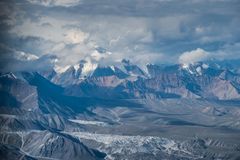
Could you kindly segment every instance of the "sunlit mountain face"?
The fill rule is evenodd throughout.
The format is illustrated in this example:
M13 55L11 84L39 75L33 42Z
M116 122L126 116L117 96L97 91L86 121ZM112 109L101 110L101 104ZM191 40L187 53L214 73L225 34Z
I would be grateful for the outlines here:
M121 1L91 0L2 0L0 5L0 159L7 160L32 160L36 159L43 160L47 159L62 160L158 160L162 159L171 160L235 160L240 159L240 30L240 19L239 15L240 5L239 0L188 0L184 1L172 0L127 0Z

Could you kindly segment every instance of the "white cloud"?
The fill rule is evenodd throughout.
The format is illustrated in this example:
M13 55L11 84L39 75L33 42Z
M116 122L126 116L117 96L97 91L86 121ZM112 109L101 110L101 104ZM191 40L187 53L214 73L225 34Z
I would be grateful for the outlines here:
M205 28L200 26L196 27L195 30L196 34L201 34L205 32Z
M83 19L79 18L79 21L75 21L70 19L55 19L51 17L42 17L37 21L31 21L30 19L26 19L23 23L14 27L11 32L18 35L20 37L39 37L45 40L53 42L52 47L48 50L43 52L57 55L59 59L59 65L63 65L63 66L76 64L79 60L88 58L95 62L104 61L100 63L107 63L111 61L113 62L117 60L119 61L124 58L130 58L140 62L140 57L144 59L143 62L149 61L149 57L153 57L156 55L149 55L144 46L144 43L151 43L153 40L153 35L151 31L148 27L144 18L134 19L130 18L124 19L125 23L122 24L123 18L109 17L104 19L92 18L90 25ZM96 45L107 49L106 53L99 53L96 49ZM109 23L109 21L113 21L113 23ZM136 27L141 25L141 28ZM49 24L47 25L41 25L43 24ZM136 59L136 53L138 55Z
M66 42L72 44L83 43L85 39L87 39L89 35L88 34L81 31L82 30L76 30L76 29L74 30L72 29L69 31L64 35L65 39Z
M45 40L49 40L53 42L58 43L62 42L68 44L75 44L84 42L84 40L88 38L89 34L84 32L79 28L70 29L65 27L66 23L72 25L77 25L77 21L68 21L56 19L48 17L42 17L37 21L31 21L30 19L26 19L23 23L14 27L10 30L10 32L16 34L21 37L39 37L44 39ZM50 24L46 26L41 25L45 23Z
M53 6L59 6L68 7L75 6L81 3L81 0L27 0L31 3L41 5L49 7L50 5L50 7Z
M17 55L17 59L25 61L29 61L38 59L39 57L35 55L28 53L26 53L22 51L18 51L16 52L20 54Z
M24 52L25 51L20 51L0 43L0 49L5 51L3 53L3 55L1 55L3 58L12 59L20 61L31 61L39 59L39 57L33 54Z
M11 29L11 33L17 34L20 37L38 37L51 43L40 44L44 46L48 44L48 47L41 47L43 54L48 53L59 56L59 62L62 65L72 65L83 59L89 58L94 62L108 63L121 60L123 58L131 59L135 63L157 63L174 62L179 58L179 62L184 63L189 63L202 60L208 57L208 53L200 48L193 51L183 53L180 57L177 54L175 50L183 46L192 44L198 47L198 43L205 48L202 44L211 44L208 42L217 42L220 40L231 39L231 34L227 33L234 30L240 20L236 18L236 22L232 24L232 29L225 30L226 34L222 32L225 26L218 22L214 23L208 23L208 18L212 21L210 16L202 22L201 15L178 11L179 8L172 8L172 10L164 9L159 12L155 12L155 8L158 4L157 1L152 1L146 4L136 3L138 11L143 11L137 13L131 8L135 5L135 1L129 1L130 6L127 2L116 1L112 2L105 1L93 6L91 1L71 0L28 0L29 2L43 6L34 6L35 11L26 14L37 15L39 19L33 20L26 18ZM111 52L111 56L105 53L99 53L91 43L93 43ZM67 7L81 4L75 8L45 8L44 6L63 6ZM82 8L89 6L92 5L93 9L89 12ZM126 4L126 12L121 12L123 7L117 7ZM159 51L167 53L164 54L156 53ZM174 14L176 10L180 14ZM223 39L220 35L224 35ZM34 50L30 52L36 53ZM46 13L42 14L44 10Z
M193 63L196 62L200 61L205 60L208 58L209 58L209 53L202 49L200 48L196 48L198 49L182 53L179 57L179 62L185 64Z
M64 49L65 47L65 43L61 42L59 43L58 43L55 45L53 47L51 51L54 52L58 52Z
M28 71L38 71L52 69L57 61L56 57L51 55L45 55L41 57L38 57L29 53L27 53L20 51L8 50L12 52L2 55L1 54L0 61L0 71L3 72L9 72Z
M94 60L99 61L102 59L109 57L112 53L111 52L101 53L100 53L96 50L92 52L94 53L91 54L91 56Z

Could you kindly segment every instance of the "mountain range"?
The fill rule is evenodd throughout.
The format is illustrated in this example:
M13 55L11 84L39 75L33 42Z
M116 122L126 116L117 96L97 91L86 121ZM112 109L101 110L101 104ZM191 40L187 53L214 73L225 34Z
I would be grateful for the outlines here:
M188 64L180 64L164 65L148 64L144 66L139 66L125 59L120 64L107 66L99 65L89 67L84 60L76 65L70 66L60 73L53 69L33 72L26 71L20 72L9 72L0 74L0 92L1 96L0 103L0 142L0 156L4 159L105 159L238 159L240 155L239 131L240 127L240 78L239 63L235 62L231 65L226 62L199 62Z
M103 66L99 65L95 68L89 71L87 75L82 72L85 66L83 63L76 65L77 67L71 66L61 73L58 73L54 70L46 72L40 73L44 77L54 83L63 87L66 93L72 96L83 97L95 97L131 99L140 98L199 98L208 99L231 100L240 98L240 76L238 68L227 68L223 65L211 62L199 62L190 64L160 65L148 64L145 66L140 67L134 64L130 63L130 61L124 59L120 65L116 66Z

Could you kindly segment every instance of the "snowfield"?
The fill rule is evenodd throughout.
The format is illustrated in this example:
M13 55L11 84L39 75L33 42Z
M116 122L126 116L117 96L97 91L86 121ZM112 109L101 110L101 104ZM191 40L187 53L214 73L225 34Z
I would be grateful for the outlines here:
M108 124L104 122L96 121L91 121L83 120L69 119L69 121L80 124L87 125L92 125L103 126L107 126Z
M182 144L179 142L165 138L150 136L132 136L122 135L104 134L100 134L85 132L64 132L78 138L82 141L85 140L92 140L99 144L98 148L95 148L103 152L107 153L108 157L108 159L113 159L114 155L118 154L123 155L129 155L137 153L146 153L156 155L163 152L164 153L170 155L176 155L180 157L185 157L193 159L197 159L202 157L198 155L187 150L186 144Z

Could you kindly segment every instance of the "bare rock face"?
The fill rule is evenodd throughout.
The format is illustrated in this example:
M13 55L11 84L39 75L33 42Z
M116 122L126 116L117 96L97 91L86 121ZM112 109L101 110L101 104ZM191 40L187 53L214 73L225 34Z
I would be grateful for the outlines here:
M77 139L73 138L73 137L62 134L53 133L48 131L32 131L28 132L24 132L8 133L4 133L0 135L1 142L6 146L14 146L16 147L15 151L18 151L18 154L23 153L30 155L33 157L38 157L60 159L71 159L75 160L80 159L90 159L88 160L103 159L105 156L105 154L92 149L90 149L87 147ZM4 150L4 146L0 149Z
M131 63L129 60L123 59L122 62L123 65L128 74L132 75L145 76L146 76L146 75L142 69L136 65Z
M116 87L117 85L121 83L121 78L125 77L124 76L124 73L119 69L115 67L97 67L89 79L90 81L98 86L105 87Z
M102 87L115 87L122 82L121 81L121 80L116 77L116 76L104 76L100 77L95 77L91 78L91 81L95 82L93 83L95 84Z
M23 152L18 148L14 146L0 144L0 155L1 159L14 160L20 159L25 160L35 160L38 158L34 158L30 156L29 156L25 153Z
M81 68L78 69L80 70L74 70L76 69L72 66L70 66L65 72L58 74L51 79L52 81L53 82L57 84L65 86L63 85L66 85L71 84L77 82L79 80L79 76L81 72Z
M206 89L208 88L210 93L211 94L216 97L218 97L216 98L222 100L235 99L239 99L240 97L240 95L236 88L232 85L230 81L226 80L216 79L216 80L209 85L208 85Z
M34 86L32 86L23 81L19 79L16 79L16 77L2 76L0 78L0 88L1 98L0 103L1 101L1 106L12 106L13 108L17 107L21 107L22 109L29 110L34 110L38 108L37 98L38 100L37 88Z

